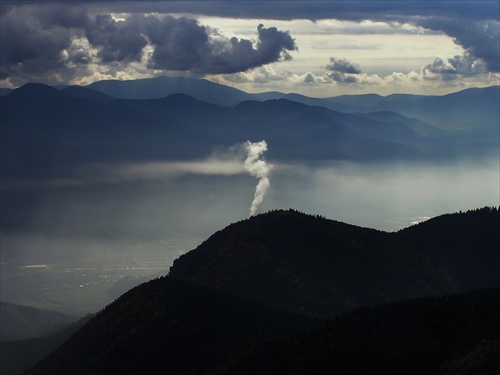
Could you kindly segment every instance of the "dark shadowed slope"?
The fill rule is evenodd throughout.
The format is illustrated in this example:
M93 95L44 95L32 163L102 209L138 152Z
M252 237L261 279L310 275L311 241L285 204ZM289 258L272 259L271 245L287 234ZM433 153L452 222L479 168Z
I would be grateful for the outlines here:
M442 215L398 232L395 237L412 247L431 264L439 268L448 270L453 279L461 289L479 288L487 286L500 286L500 215L498 209L483 208L461 213L457 213Z
M443 216L398 233L387 233L358 227L290 210L271 212L234 224L216 233L196 249L177 260L168 275L133 288L102 311L51 355L31 369L27 374L151 374L164 373L187 374L293 374L341 372L387 374L455 373L456 368L474 369L485 375L498 370L500 292L498 288L457 295L419 299L352 311L324 324L289 312L323 316L359 305L470 288L468 278L456 277L456 267L447 268L447 249L441 246L455 234L452 228L461 231L459 238L462 244L454 243L457 254L470 254L466 261L473 259L478 250L469 240L480 235L485 238L481 245L487 255L499 250L498 236L489 233L499 219L499 210L486 208L460 214ZM492 275L481 283L498 285L497 279ZM479 256L477 262L494 262L495 258ZM415 240L416 233L426 244L421 247ZM461 272L469 273L465 264ZM276 310L267 304L290 312ZM182 277L190 282L174 279Z
M33 368L27 374L159 374L163 373L182 374L206 374L218 369L218 365L227 363L252 339L310 323L306 318L281 313L261 305L244 301L221 292L211 291L163 276L129 291L94 317L91 321L69 339L53 354Z
M176 260L170 271L170 276L215 289L220 289L245 298L257 300L284 310L315 316L330 316L357 306L427 295L436 295L473 288L500 285L498 270L500 239L498 232L499 210L486 208L482 210L437 218L448 229L436 232L434 220L399 233L388 233L362 228L293 211L275 211L231 225L215 234L197 248Z
M360 309L324 324L299 333L270 338L255 344L229 367L227 374L328 374L332 373L349 374L423 374L460 375L471 374L492 375L500 373L500 289L496 288L442 297L432 297L388 304L372 308Z
M331 373L410 374L473 374L490 375L497 374L500 368L500 288L488 289L441 297L430 297L360 309L326 322L312 322L250 305L242 301L166 278L162 278L142 285L126 294L99 314L51 355L31 369L26 374L155 374L164 373L187 374L323 374Z

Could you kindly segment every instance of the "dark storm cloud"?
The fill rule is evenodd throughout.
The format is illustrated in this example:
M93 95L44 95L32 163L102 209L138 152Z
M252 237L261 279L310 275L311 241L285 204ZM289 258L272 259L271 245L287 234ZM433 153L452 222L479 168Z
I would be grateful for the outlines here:
M344 58L338 58L330 57L330 64L325 67L327 71L324 76L330 80L341 83L355 83L359 81L356 76L362 73L358 65L353 63Z
M123 21L116 21L108 14L98 14L92 22L89 22L86 28L86 36L89 42L92 46L100 48L97 55L103 63L107 63L116 61L120 62L135 61L140 61L142 56L143 49L148 43L144 36L141 34L139 17L133 16Z
M145 29L154 48L149 64L149 68L186 71L196 66L201 66L204 62L204 56L209 55L210 51L208 36L204 26L200 26L196 20L184 17L178 18L168 16L161 20L155 17L146 17L144 20Z
M427 29L443 32L450 37L470 54L485 61L488 71L495 72L500 71L499 44L500 36L498 15L500 14L500 3L496 1L451 1L445 0L423 1L374 1L311 1L307 2L299 1L276 2L270 1L248 1L214 2L205 1L189 2L176 2L168 4L170 10L185 11L214 16L289 20L298 18L311 20L332 19L355 21L371 20L399 24L409 23Z
M120 12L145 13L151 12L168 13L187 13L201 15L249 19L272 19L281 20L304 19L318 20L323 19L339 19L356 21L369 20L389 20L393 17L406 16L445 16L454 19L467 19L471 20L494 19L498 18L499 4L495 1L452 1L446 0L394 1L366 0L339 1L335 0L310 1L296 0L278 1L256 0L206 1L202 0L194 1L166 1L162 0L152 1L111 1L96 1L91 4L102 12ZM69 3L87 5L87 1L76 0Z
M498 20L471 21L439 17L435 17L418 21L422 27L441 31L454 38L454 42L462 47L470 54L484 61L489 71L496 72L500 72L500 60L499 56L500 44L500 24Z
M50 11L46 8L34 9L24 8L12 8L7 12L3 13L0 25L0 45L1 49L0 60L0 72L2 78L13 76L20 76L41 77L66 67L67 56L64 51L70 48L74 35L67 27L75 22L80 25L85 19L85 15L80 12L75 13L71 12L65 13L65 17L50 17ZM54 18L59 20L55 23Z
M141 61L146 46L151 45L151 54L148 61L148 68L162 70L189 71L196 74L216 74L241 72L270 63L291 58L289 52L296 49L295 42L288 32L280 31L273 27L265 28L262 24L257 27L256 43L248 39L227 38L214 29L199 24L197 20L185 17L175 18L171 16L160 17L134 14L118 19L107 13L92 15L76 6L28 6L24 5L3 10L1 22L1 78L10 78L13 83L31 80L46 82L63 77L67 78L77 73L79 67L84 70L92 62L105 64L114 63L125 64ZM83 43L77 41L84 39L88 44L86 48ZM89 44L94 50L88 49Z
M361 72L358 65L350 62L344 58L337 58L331 57L330 60L330 64L326 66L327 71L335 72L353 74L360 74Z
M257 28L258 39L255 47L250 40L233 38L229 39L220 38L214 51L215 52L211 57L211 73L232 73L240 71L244 71L270 63L282 60L291 60L289 52L297 49L295 42L288 32L279 31L275 27L265 28L263 24L259 24Z
M463 56L458 55L451 58L444 59L440 58L435 59L432 63L425 66L422 70L423 77L428 80L436 80L447 81L455 79L461 75L467 75L467 76L484 73L487 71L486 67L482 60L478 60L468 53Z
M66 80L77 75L84 76L90 63L116 63L125 65L142 59L147 45L151 45L148 67L152 69L189 71L200 75L241 72L273 62L291 58L289 52L297 49L294 40L287 32L261 26L257 29L256 41L226 37L215 30L199 24L194 18L199 15L264 19L308 19L312 20L329 19L356 21L368 20L385 22L397 26L406 23L447 34L473 59L481 59L488 72L500 72L499 45L499 2L495 1L433 1L288 1L284 2L266 1L233 1L229 2L193 1L69 1L62 2L28 1L2 1L0 41L1 45L0 78L10 78L12 83L33 80L46 82ZM144 16L155 12L159 14L171 12L193 14L192 18ZM80 43L73 43L79 38L85 38L95 51ZM129 14L123 19L113 19L111 13ZM332 69L339 74L352 74Z
M201 74L220 74L240 72L270 63L291 58L288 52L296 49L295 42L288 32L282 32L273 27L265 28L261 23L257 29L257 42L255 47L251 40L225 37L215 30L199 25L197 21L183 17L177 19L169 16L161 20L151 16L146 18L145 26L151 42L155 48L150 60L149 66L154 69L177 70L189 71Z

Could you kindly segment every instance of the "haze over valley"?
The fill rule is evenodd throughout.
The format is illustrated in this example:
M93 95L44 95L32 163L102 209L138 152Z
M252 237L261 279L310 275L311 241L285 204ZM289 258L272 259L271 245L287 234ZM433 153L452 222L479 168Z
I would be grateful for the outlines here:
M410 112L410 107L398 103L406 97L379 97L383 112L372 102L368 108L364 96L349 98L349 105L357 112L340 112L331 108L346 102L346 98L315 99L314 105L283 98L265 100L242 93L245 100L232 106L222 106L196 99L186 94L172 94L163 98L122 99L114 98L92 89L74 86L59 89L37 84L28 84L2 97L2 240L3 294L13 302L25 303L44 294L31 289L10 272L46 275L47 269L27 266L45 265L50 270L72 275L71 290L93 287L101 293L122 277L150 276L165 269L181 254L190 250L220 228L255 213L289 207L361 226L387 231L395 231L437 215L498 203L498 86L464 91L444 97L411 97L414 115L424 111L429 118L432 108L447 107L446 117L454 120L460 118L463 123L447 122L438 111L433 123L396 113L398 105ZM158 78L129 84L136 87L173 87L180 79ZM108 300L101 295L99 302L72 306L78 314L91 311ZM196 95L206 85L205 81L189 79L190 94ZM212 101L225 97L226 87L212 84ZM109 94L114 86L128 87L126 82L111 81L92 86L105 88ZM53 292L54 282L49 280L34 284L48 291ZM475 123L468 117L472 107L477 115ZM457 104L465 101L470 105L465 108ZM97 272L98 276L88 280L88 275ZM396 99L395 109L387 106Z

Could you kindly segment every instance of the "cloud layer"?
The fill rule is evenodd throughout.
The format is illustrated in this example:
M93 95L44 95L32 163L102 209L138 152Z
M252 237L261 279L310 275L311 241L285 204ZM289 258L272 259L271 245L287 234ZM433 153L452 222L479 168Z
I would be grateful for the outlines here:
M104 1L100 2L69 1L63 2L30 1L2 3L0 29L0 82L5 86L18 86L30 81L49 83L89 83L94 80L107 78L130 79L175 72L197 76L226 75L226 82L250 81L262 84L270 82L306 83L310 85L322 83L333 83L345 86L381 82L401 82L402 75L396 72L386 77L363 73L359 65L350 58L338 57L338 51L332 50L330 64L326 65L324 76L306 71L299 72L276 71L271 64L300 58L297 41L289 32L262 24L258 20L334 20L349 21L351 29L350 34L381 32L388 35L394 30L405 30L408 35L418 30L427 33L445 34L464 50L462 55L436 57L411 76L407 74L404 79L415 79L417 75L422 82L449 82L469 77L500 73L500 22L498 18L500 3L492 1L437 1L394 2L378 1L360 3L343 1L306 2L300 1L278 2L215 1L179 2ZM233 36L236 30L230 30L227 34L214 25L200 23L200 17L226 17L255 20L254 37ZM214 78L222 82L224 78Z
M84 8L48 6L40 7L14 7L2 13L0 38L1 48L0 73L2 79L8 79L14 84L21 83L27 79L50 82L67 81L78 75L84 75L97 66L106 65L111 69L145 61L147 68L153 71L180 71L198 75L242 72L257 67L282 60L291 60L290 52L297 49L295 42L288 32L278 30L274 27L265 28L262 23L257 26L256 40L232 38L227 37L217 29L201 25L195 18L136 14L121 18L108 14L90 15Z

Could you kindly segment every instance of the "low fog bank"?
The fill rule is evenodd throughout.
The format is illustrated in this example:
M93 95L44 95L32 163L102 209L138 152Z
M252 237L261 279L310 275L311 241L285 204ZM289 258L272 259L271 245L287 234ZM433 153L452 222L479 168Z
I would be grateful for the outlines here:
M2 181L0 246L2 300L52 309L79 315L98 310L116 298L117 289L122 292L150 278L165 274L174 260L229 224L247 218L253 209L258 213L281 208L290 208L365 227L394 231L433 216L485 206L499 206L499 158L487 162L432 165L428 164L381 164L365 165L343 162L278 164L260 164L265 174L253 173L230 160L212 158L201 161L168 163L161 162L112 165L90 165L62 178L15 181ZM258 189L263 180L266 189Z
M328 163L311 166L286 166L281 170L282 174L281 178L275 178L269 196L268 202L281 207L292 206L305 212L324 215L329 218L361 226L387 231L395 231L431 217L447 213L487 206L498 206L500 202L500 165L498 159L491 159L487 161L437 164L406 163L363 165L352 163Z
M233 164L211 160L203 164L162 163L89 167L72 178L24 182L2 181L2 211L1 250L2 262L68 262L105 255L113 263L113 254L136 253L146 248L153 252L166 252L172 260L230 223L247 218L258 180ZM470 162L437 165L407 164L364 165L342 162L315 164L275 164L269 176L270 186L257 213L280 208L291 208L362 226L388 231L394 231L426 218L446 213L486 206L499 206L499 160L477 163Z

